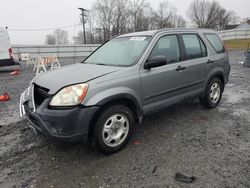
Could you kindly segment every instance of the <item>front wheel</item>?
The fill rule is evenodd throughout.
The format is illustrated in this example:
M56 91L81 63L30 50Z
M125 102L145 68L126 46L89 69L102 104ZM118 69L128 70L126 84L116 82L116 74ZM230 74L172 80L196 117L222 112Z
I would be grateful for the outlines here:
M220 79L216 77L212 79L211 79L209 83L208 84L205 95L204 97L200 97L200 103L205 107L210 109L213 108L217 107L221 99L223 89L223 85Z
M134 118L132 113L130 109L127 107L123 105L114 105L105 109L98 118L98 119L95 126L94 133L94 142L98 149L104 153L109 154L115 153L122 149L127 143L132 133L133 128L134 124Z

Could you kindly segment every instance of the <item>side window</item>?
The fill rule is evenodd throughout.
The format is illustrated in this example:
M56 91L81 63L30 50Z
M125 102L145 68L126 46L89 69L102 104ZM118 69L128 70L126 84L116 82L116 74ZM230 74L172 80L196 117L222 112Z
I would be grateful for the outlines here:
M176 35L168 35L170 36L165 36L160 38L157 42L152 51L149 57L150 58L161 55L161 56L165 56L167 60L167 63L171 63L178 62L182 59L181 58L179 46L178 39Z
M205 57L207 56L207 50L205 45L203 41L199 38L199 40L202 52L202 56Z
M205 34L205 36L213 47L217 53L221 53L225 52L224 46L223 45L220 39L217 35L213 33L208 33L210 34Z
M186 58L187 60L192 59L199 58L207 56L207 52L206 47L202 40L195 34L183 34L182 36L184 44L184 45L186 52Z

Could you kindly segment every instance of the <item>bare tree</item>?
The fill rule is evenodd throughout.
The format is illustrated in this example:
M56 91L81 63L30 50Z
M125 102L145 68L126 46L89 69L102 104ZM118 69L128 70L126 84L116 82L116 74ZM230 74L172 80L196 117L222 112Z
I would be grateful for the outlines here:
M111 29L112 19L113 15L114 7L115 0L98 0L94 3L93 7L96 13L97 17L97 22L98 26L102 29L103 35L103 40L105 41L109 39L110 39L111 33Z
M220 30L224 30L226 26L227 25L229 24L231 20L231 16L232 12L228 11L224 10L226 9L221 9L219 12L218 20L216 21L218 21L218 25L217 25L216 29Z
M184 19L179 15L176 14L176 8L170 4L167 0L163 0L159 5L159 8L155 11L148 0L96 0L93 4L91 10L87 16L87 30L89 33L87 39L90 43L95 42L103 42L108 40L112 37L118 35L130 32L141 31L146 30L159 29L167 27L184 27L186 23Z
M235 17L235 13L231 12L233 11L228 11L219 4L219 2L215 1L209 2L211 1L205 0L194 0L191 4L187 13L187 14L191 20L197 27L202 28L203 28L224 29L227 24L231 22Z
M237 14L237 13L231 10L228 12L230 12L230 16L231 18L229 24L238 24L241 19L240 18Z
M150 3L146 0L133 0L130 4L130 11L132 23L132 31L138 31L142 30L144 23L141 22L147 21L146 20L147 18L146 13L146 8L149 8L150 10L151 6Z
M96 25L95 20L95 12L96 11L92 10L87 12L89 13L86 15L87 29L88 30L87 33L87 43L94 43L95 37L94 38L95 23Z
M84 41L83 36L83 31L79 31L76 36L73 37L74 43L77 44L83 44L83 39Z
M209 8L207 2L203 0L196 0L192 2L188 10L187 14L188 16L191 20L193 22L197 25L197 27L201 28L204 27L206 21L205 18L205 10Z
M56 44L60 45L64 45L69 43L68 40L68 32L64 30L58 29L57 28L54 32L54 35L56 40Z
M112 20L112 35L117 35L122 34L126 32L126 24L128 20L129 14L129 10L128 5L129 7L129 3L128 1L120 0L115 0L114 4L114 8Z
M56 43L56 39L54 35L53 34L50 34L46 35L45 45L46 44L51 45L55 45Z
M154 13L153 9L150 4L149 2L144 2L143 6L139 9L137 13L136 24L134 30L137 31L149 30L152 29L152 22Z
M174 25L174 23L173 23L175 15L176 9L174 6L170 5L170 3L166 0L163 1L159 3L159 7L156 13L156 20L158 24L158 28L160 29L169 27L173 27Z
M174 15L174 18L173 23L174 27L178 28L179 26L179 28L182 27L182 28L185 27L186 27L186 20L180 15Z

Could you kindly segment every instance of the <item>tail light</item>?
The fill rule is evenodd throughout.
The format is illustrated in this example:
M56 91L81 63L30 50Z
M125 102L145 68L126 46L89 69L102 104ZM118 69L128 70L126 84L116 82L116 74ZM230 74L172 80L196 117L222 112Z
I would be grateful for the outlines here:
M9 50L9 55L10 59L13 59L13 53L12 48L9 48L8 52Z

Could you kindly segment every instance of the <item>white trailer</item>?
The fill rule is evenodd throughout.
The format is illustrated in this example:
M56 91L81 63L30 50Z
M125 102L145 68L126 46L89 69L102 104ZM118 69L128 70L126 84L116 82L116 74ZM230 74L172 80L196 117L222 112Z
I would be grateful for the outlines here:
M7 29L3 27L0 27L0 67L5 66L18 65L18 64L15 60L14 62L13 54L9 37Z

